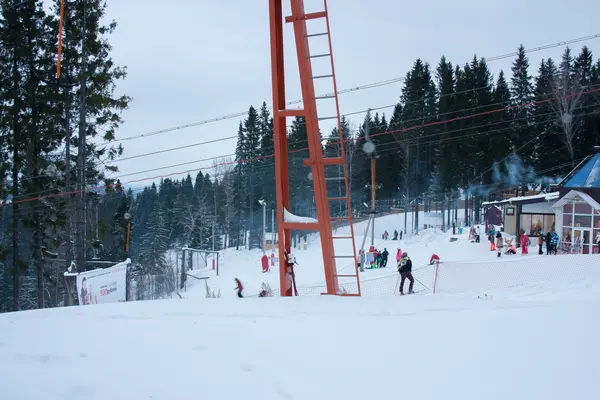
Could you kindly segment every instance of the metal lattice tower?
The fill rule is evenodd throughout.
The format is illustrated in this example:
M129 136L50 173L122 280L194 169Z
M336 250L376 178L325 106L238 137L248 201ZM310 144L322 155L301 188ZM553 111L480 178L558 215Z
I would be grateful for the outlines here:
M290 0L292 15L285 17L285 22L293 25L304 108L299 110L286 110L284 61L282 0L270 0L270 23L275 155L275 164L280 271L280 290L282 296L292 296L293 265L288 266L287 255L291 254L291 230L302 230L319 231L321 243L326 284L326 295L351 295L360 296L360 284L358 272L347 170L334 67L327 4L324 0L324 11L305 13L303 0ZM311 169L317 215L317 222L303 222L285 221L284 210L289 210L290 202L288 171L288 152L286 130L286 117L304 117L308 139L309 157L303 161L305 166ZM337 120L340 153L337 157L324 157L319 126L319 120ZM333 236L330 212L330 203L346 201L347 216L332 218L336 220L348 220L350 228L350 236ZM330 60L331 73L313 77L312 59L325 57ZM334 94L315 97L314 79L329 79L333 84ZM326 181L334 179L344 180L345 196L330 197ZM317 109L317 100L327 100L335 102L335 115L320 116ZM330 52L323 54L311 54L309 40L326 40ZM340 292L338 278L356 278L356 293ZM339 275L335 264L337 259L344 259L354 265L354 274ZM308 32L306 20L324 19L327 27L325 32ZM336 254L334 244L339 240L350 240L352 248L351 254ZM343 170L343 176L326 178L325 169L332 166L338 170Z

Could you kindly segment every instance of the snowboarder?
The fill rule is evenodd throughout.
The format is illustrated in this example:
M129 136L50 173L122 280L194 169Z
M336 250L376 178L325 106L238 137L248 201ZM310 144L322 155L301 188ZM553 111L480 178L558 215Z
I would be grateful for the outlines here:
M241 298L243 297L242 293L243 289L243 286L241 282L238 278L235 278L236 286L235 290L237 290L237 295L240 299Z
M384 268L388 265L387 264L389 253L387 250L387 248L384 248L384 250L382 254L382 265Z
M409 288L409 294L414 293L413 288L414 283L414 279L412 275L412 261L408 257L408 253L404 252L401 260L398 267L398 271L401 277L400 288L400 294L404 296L403 290L405 281L408 277L409 283L410 281Z

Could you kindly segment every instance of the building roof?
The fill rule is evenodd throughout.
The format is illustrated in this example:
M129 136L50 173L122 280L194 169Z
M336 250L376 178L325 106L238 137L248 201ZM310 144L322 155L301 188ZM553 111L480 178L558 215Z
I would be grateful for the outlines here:
M586 158L569 173L559 184L560 187L571 188L600 188L600 152Z
M583 200L595 209L600 211L600 204L589 195L586 193L575 190L572 190L564 196L556 203L551 208L557 209L562 207L569 202L573 200L577 200L579 198Z
M485 202L482 203L483 206L499 205L506 204L518 203L522 202L531 203L535 203L547 201L553 201L559 199L559 192L553 192L549 193L541 193L536 195L516 197L511 197L511 198L499 201Z

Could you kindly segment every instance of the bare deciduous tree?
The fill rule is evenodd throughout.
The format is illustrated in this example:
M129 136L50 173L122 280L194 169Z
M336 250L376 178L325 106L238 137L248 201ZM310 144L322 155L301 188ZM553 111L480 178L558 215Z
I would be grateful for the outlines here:
M577 76L568 60L563 60L560 68L556 75L552 77L551 83L552 93L552 101L549 102L558 119L557 123L561 125L563 134L562 139L566 146L571 160L575 158L573 141L578 131L580 126L579 122L581 115L576 114L576 110L580 104L585 88L581 84Z

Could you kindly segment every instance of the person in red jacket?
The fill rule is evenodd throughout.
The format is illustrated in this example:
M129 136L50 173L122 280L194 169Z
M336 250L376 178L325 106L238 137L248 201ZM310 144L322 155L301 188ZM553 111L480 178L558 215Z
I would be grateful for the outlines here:
M269 271L269 260L267 255L265 254L264 254L261 259L262 267L262 272L264 273Z
M522 234L520 239L522 252L522 255L528 254L529 238L527 234L522 230Z
M438 255L434 253L431 257L430 260L430 265L432 265L440 261L440 259Z
M241 298L243 297L242 293L243 289L243 286L241 282L238 278L235 278L236 286L235 290L237 290L237 295L240 299Z

